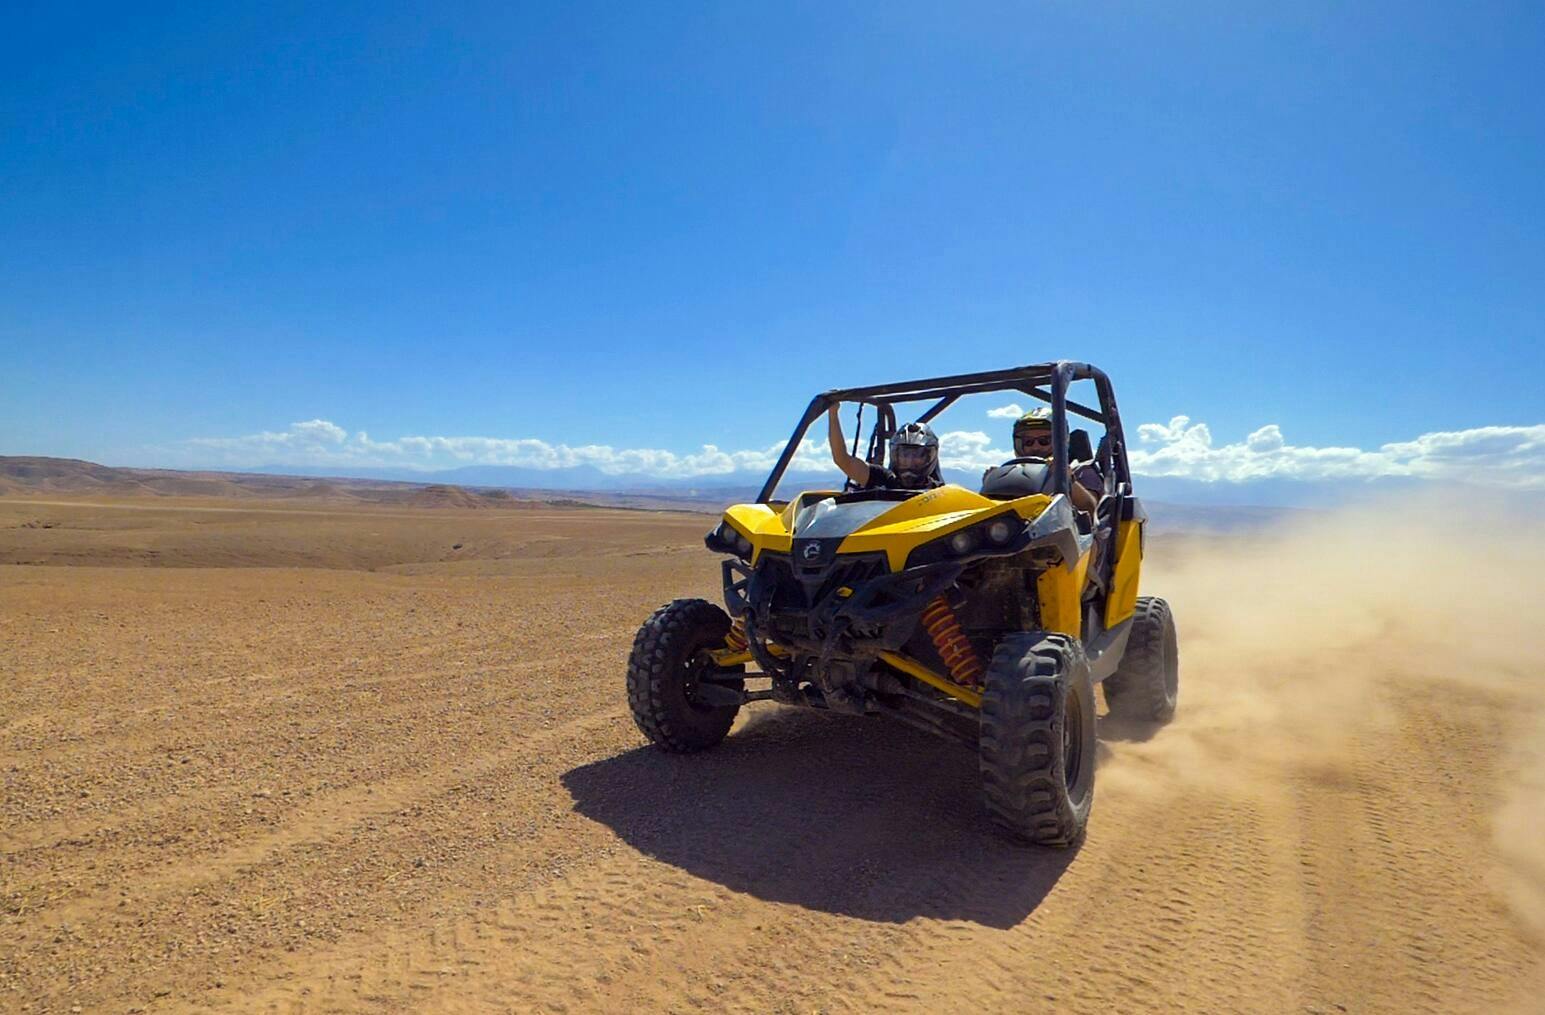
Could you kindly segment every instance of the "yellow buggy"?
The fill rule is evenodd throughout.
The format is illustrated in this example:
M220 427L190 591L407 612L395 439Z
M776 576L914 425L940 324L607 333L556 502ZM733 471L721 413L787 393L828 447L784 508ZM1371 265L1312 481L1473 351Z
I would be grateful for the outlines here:
M763 700L850 714L887 716L972 745L978 753L985 805L994 822L1020 840L1051 846L1069 846L1083 834L1092 803L1095 761L1095 683L1102 683L1111 716L1137 723L1162 724L1174 715L1178 689L1178 651L1173 619L1165 600L1138 595L1147 517L1133 490L1125 439L1110 381L1089 364L1061 361L1003 370L825 392L811 400L755 502L730 506L704 542L723 556L724 609L700 599L677 599L655 612L638 632L629 661L626 687L633 717L646 737L668 752L705 750L725 738L742 704ZM987 472L979 490L945 482L939 473L932 488L811 490L785 500L774 495L811 425L833 405L854 403L873 412L866 462L881 467L901 409L922 408L915 421L927 423L966 396L1010 391L1051 405L1052 450L1049 458L1017 458ZM1070 496L1075 468L1099 489L1094 512L1079 511ZM1095 392L1094 406L1069 400L1069 388L1078 384ZM1103 430L1097 446L1075 419Z

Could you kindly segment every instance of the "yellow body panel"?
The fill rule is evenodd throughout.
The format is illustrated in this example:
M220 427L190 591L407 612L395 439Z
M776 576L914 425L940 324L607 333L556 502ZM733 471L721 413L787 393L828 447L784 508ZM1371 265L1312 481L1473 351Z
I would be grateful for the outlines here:
M1093 552L1085 552L1071 571L1064 567L1049 568L1038 577L1037 586L1042 625L1045 630L1063 633L1076 637L1081 637L1082 612L1081 602L1086 576Z
M1048 495L1036 494L1010 501L993 500L958 486L945 485L900 502L844 538L836 551L840 554L886 552L891 571L902 570L910 553L922 544L1010 508L1025 520L1034 520L1052 500ZM753 544L751 562L755 564L763 552L791 552L793 518L803 506L816 500L837 495L833 490L804 492L780 508L762 504L738 504L727 509L724 518Z
M923 544L1002 512L1009 505L1026 520L1035 518L1051 500L1044 495L1035 495L1008 502L990 499L957 486L944 486L909 499L848 535L839 546L838 553L886 552L891 571L902 570L910 553Z
M1009 501L993 500L956 485L945 485L900 502L845 537L837 549L839 554L885 552L891 571L904 569L909 554L923 544L1010 509L1028 522L1039 516L1053 500L1049 495L1035 494ZM783 505L739 504L726 509L724 519L753 544L752 564L765 552L790 553L792 520L803 506L836 493L828 491L809 491ZM1073 568L1051 567L1037 579L1043 628L1080 637L1082 618L1081 599L1092 555L1087 551ZM1133 613L1141 555L1139 522L1122 522L1118 531L1116 576L1107 606L1108 624L1116 623Z
M1116 543L1116 560L1113 579L1106 606L1106 627L1113 627L1130 617L1135 611L1142 555L1142 522L1136 519L1119 522Z
M788 526L782 516L769 505L755 503L734 505L726 509L724 519L753 544L752 563L756 562L763 551L781 552L786 553L790 551L792 538Z

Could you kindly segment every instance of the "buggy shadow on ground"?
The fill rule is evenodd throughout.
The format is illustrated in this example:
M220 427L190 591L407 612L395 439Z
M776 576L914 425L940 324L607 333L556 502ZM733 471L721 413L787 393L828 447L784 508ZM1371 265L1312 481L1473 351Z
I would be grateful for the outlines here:
M562 777L577 812L604 825L644 855L755 898L878 922L901 923L918 917L969 921L996 928L1015 927L1036 909L1077 855L1077 850L1049 850L1009 843L991 828L979 802L977 759L970 750L880 719L834 717L788 708L754 712L722 745L699 755L675 756L647 746L570 770Z

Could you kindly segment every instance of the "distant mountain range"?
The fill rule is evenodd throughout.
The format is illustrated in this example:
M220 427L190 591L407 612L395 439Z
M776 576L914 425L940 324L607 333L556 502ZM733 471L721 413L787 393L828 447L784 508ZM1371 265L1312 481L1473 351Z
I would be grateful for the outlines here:
M348 467L346 477L352 478L421 483L449 483L457 485L531 490L666 493L678 494L695 491L748 491L755 497L766 477L764 473L746 471L681 478L667 478L641 473L606 473L592 466L541 468L513 466L476 465L430 471L384 467ZM334 478L340 475L339 468L272 465L257 467L247 471L259 474ZM829 476L807 473L794 474L789 481L795 485L815 486L840 482L840 475L834 469Z
M543 470L480 466L426 473L391 469L348 470L354 475L338 476L336 470L271 468L252 472L199 471L123 468L72 459L0 456L0 496L41 496L260 498L424 508L517 508L538 505L584 505L716 513L728 504L755 499L764 477L750 474L669 480L640 476L610 476L591 469ZM1157 524L1171 530L1211 531L1247 528L1288 517L1294 509L1275 506L1170 503L1145 495L1145 504ZM838 476L803 473L790 482L790 489L836 486ZM970 486L978 478L953 471L946 478Z
M479 465L432 471L367 466L347 468L346 478L418 483L435 483L529 491L584 492L708 500L729 503L753 499L761 489L766 473L752 471L670 478L640 473L607 473L590 466L545 469L513 466ZM1383 479L1371 482L1265 479L1244 483L1212 482L1181 478L1139 476L1136 483L1140 497L1179 505L1275 508L1294 507L1325 508L1432 485L1418 479ZM787 474L780 491L839 486L843 480L834 469L829 473L800 472ZM259 474L340 478L338 468L271 465L248 470ZM972 488L981 480L978 472L945 469L945 480Z
M73 495L302 498L421 507L515 507L535 504L586 505L715 513L728 504L754 500L766 476L749 472L681 478L605 473L591 467L548 469L480 465L428 472L389 468L320 468L270 466L245 472L124 468L78 460L43 457L0 456L0 495L27 496L56 493ZM1301 509L1326 509L1398 496L1426 504L1438 495L1446 502L1465 501L1535 513L1545 511L1545 491L1471 487L1411 479L1400 480L1312 482L1265 480L1243 484L1138 476L1136 487L1151 515L1162 528L1216 531L1263 524L1293 516ZM841 476L831 473L794 473L778 492L784 496L801 489L837 488ZM981 477L966 471L946 470L946 479L973 489Z

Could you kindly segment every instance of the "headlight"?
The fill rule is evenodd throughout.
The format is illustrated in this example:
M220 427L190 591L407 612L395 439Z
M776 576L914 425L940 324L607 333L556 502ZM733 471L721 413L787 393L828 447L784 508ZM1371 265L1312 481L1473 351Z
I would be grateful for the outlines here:
M922 566L984 554L1000 555L1018 552L1025 543L1029 525L1016 514L1007 513L930 541L915 549L908 558L908 566Z
M957 555L965 555L975 548L977 544L976 534L969 528L955 533L949 537L949 545L952 552Z
M732 554L748 560L752 551L752 545L749 539L733 527L728 521L723 521L705 536L704 543L710 549L716 552Z

